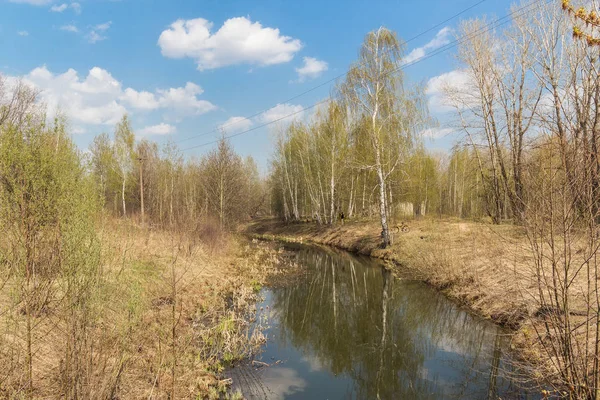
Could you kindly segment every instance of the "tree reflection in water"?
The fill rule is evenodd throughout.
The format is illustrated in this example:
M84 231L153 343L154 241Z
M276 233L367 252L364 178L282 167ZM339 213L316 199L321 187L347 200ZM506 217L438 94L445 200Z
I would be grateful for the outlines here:
M284 349L288 358L286 368L295 366L305 385L294 393L299 398L327 393L329 398L404 399L431 398L466 398L479 399L504 397L513 390L509 381L500 376L503 369L501 357L504 345L501 330L491 323L474 318L441 295L419 282L395 278L374 260L357 258L345 252L303 247L297 253L297 261L307 268L306 279L291 286L268 290L266 305L270 305L273 327L271 337L276 343L268 345L265 356L274 357Z

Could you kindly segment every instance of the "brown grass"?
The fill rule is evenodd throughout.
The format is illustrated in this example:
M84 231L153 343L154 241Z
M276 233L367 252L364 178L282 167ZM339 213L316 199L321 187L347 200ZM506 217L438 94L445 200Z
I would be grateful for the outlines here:
M132 222L108 219L100 231L102 246L102 285L96 289L93 301L96 321L87 333L87 343L94 343L89 356L93 374L87 379L95 398L164 399L174 396L180 398L225 398L229 381L221 379L221 373L227 365L252 354L263 341L261 329L250 330L259 289L270 276L286 273L289 266L271 246L261 243L252 243L219 232L218 243L212 235L206 241L204 229L194 233L178 233L143 228ZM61 398L61 373L65 334L59 307L49 307L48 314L37 318L35 330L34 398ZM23 394L23 316L16 312L5 312L0 317L3 329L0 333L0 361L9 366L0 373L0 397L17 398ZM0 294L1 304L9 304L12 291L8 282Z

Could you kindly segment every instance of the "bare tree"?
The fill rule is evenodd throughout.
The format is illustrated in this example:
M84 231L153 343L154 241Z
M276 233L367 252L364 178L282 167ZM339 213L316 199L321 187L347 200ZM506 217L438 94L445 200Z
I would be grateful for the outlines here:
M227 140L223 137L219 142L217 149L209 154L203 161L204 186L207 194L207 199L211 212L218 216L220 226L223 229L242 216L245 204L243 195L245 186L244 175L242 168L243 164L240 158L233 150Z
M0 126L4 126L9 124L15 126L21 126L25 123L27 119L32 119L38 122L44 118L43 111L43 107L37 103L39 91L21 80L10 80L0 75Z

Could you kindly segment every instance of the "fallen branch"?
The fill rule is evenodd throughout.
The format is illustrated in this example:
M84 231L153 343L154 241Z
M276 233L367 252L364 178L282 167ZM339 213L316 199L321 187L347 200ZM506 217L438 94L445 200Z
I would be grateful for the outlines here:
M254 360L252 362L253 365L258 365L264 367L270 367L271 365L260 361Z

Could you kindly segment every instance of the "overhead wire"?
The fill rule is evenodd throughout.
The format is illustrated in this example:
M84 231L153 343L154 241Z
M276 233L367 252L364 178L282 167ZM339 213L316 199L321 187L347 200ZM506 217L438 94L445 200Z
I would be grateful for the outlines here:
M407 44L440 27L471 10L488 0L479 0L479 1L448 18L436 24L424 31L403 42ZM283 101L278 102L277 104L283 104L288 103L329 84L347 75L348 70L313 87ZM239 120L226 123L203 133L193 135L174 142L176 143L180 143L217 132L220 130L234 125L240 122ZM249 116L243 117L243 120L250 120L263 114L268 111L271 107L255 113Z
M549 4L552 0L535 0L523 6L517 8L508 14L489 23L470 34L457 39L437 49L430 53L408 63L401 64L400 66L387 72L386 75L396 73L404 69L424 61L459 45L466 41L482 34L486 33L511 21L511 17L516 16L521 16L527 14L529 8L537 3L544 4ZM233 134L224 137L228 139L240 136L268 126L292 117L323 104L328 103L331 99L330 97L302 108L291 113L246 130ZM181 150L183 152L217 143L219 139L207 142L185 148ZM348 74L348 71L343 74L344 75Z

